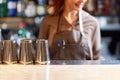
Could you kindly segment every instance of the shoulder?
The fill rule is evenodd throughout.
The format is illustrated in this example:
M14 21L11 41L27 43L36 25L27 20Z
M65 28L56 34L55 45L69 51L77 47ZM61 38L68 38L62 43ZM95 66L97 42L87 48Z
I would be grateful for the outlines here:
M57 19L58 21L58 16L53 16L49 15L47 16L42 20L42 24L51 24L56 23Z
M83 17L83 24L84 24L88 26L93 26L94 28L99 27L99 25L98 21L95 17L91 15L87 12L83 11L82 15Z

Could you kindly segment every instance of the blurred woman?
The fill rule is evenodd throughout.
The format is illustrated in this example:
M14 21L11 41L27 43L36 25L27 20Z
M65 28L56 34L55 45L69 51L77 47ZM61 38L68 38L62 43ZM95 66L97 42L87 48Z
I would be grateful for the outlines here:
M50 15L43 19L42 24L41 23L39 37L41 39L48 39L50 51L50 56L51 60L97 60L101 58L101 53L100 55L101 49L101 41L100 32L100 28L96 19L92 16L83 10L83 7L87 0L55 0L55 4L54 5L55 11L53 15Z

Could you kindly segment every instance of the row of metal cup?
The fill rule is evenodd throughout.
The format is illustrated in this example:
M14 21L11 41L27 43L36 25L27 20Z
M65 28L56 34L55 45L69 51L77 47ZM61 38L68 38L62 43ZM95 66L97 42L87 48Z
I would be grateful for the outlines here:
M41 39L37 40L36 41L35 46L36 44L36 48L34 48L33 42L32 40L24 39L20 41L22 42L21 43L19 47L17 45L15 40L4 40L1 42L0 43L0 63L3 64L1 63L6 64L19 64L17 63L22 64L49 64L50 60L49 54L48 41L48 40Z

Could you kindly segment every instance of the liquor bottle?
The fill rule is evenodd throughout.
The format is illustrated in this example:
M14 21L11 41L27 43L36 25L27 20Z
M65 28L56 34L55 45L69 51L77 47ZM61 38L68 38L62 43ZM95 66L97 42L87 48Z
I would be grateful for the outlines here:
M17 1L19 0L8 0L8 16L12 17L17 16Z
M10 30L9 34L7 35L9 35L9 39L12 40L14 40L18 43L19 38L17 32L18 31Z
M38 0L38 4L41 5L46 5L47 4L47 0Z
M120 25L120 0L117 0L116 3L116 9L117 7L116 11L117 10L118 22ZM119 51L120 51L120 50L119 49Z
M47 11L46 10L47 1L45 0L38 0L37 11L37 15L40 16L46 15Z
M46 6L40 5L38 5L37 8L37 14L38 16L42 16L46 15L47 11L46 10Z
M116 0L116 4L117 16L119 16L120 18L120 0Z
M54 12L55 10L53 4L54 6L54 0L48 0L47 13L51 15L55 13Z
M24 16L25 4L22 0L18 0L17 5L17 15L20 16Z
M54 10L54 6L50 5L48 6L47 7L47 13L50 15L54 14L55 8Z
M22 39L26 38L26 34L25 23L21 22L18 24L19 31L18 29L18 34L19 38L24 38Z
M1 34L2 36L1 32L1 28L0 30L0 65L2 62L2 53L3 55L2 51L3 53L2 49L3 51L2 43L2 39L1 38L2 38Z
M36 15L36 6L34 1L32 0L31 0L27 3L25 11L25 16L28 17L35 17Z
M110 6L111 4L110 9L110 15L112 16L116 16L117 14L116 4L116 0L110 0Z
M3 60L2 61L3 57L3 43L2 39L3 41L2 33L2 29L0 27L0 64L1 64Z
M99 16L103 15L104 9L104 0L97 0L97 15Z
M2 30L0 28L0 43L2 40Z
M32 32L29 30L25 28L27 27L26 24L24 22L20 22L18 25L19 31L18 29L18 34L19 40L17 41L19 46L20 44L22 39L32 39L31 36L32 36Z
M7 1L5 0L0 0L0 17L6 17L8 12L7 11Z
M108 15L110 14L110 0L104 0L104 10L103 15L107 16Z
M4 17L4 10L3 12L4 9L3 4L3 0L0 0L0 17Z
M18 26L19 27L18 34L19 38L21 38L26 39L24 38L30 39L31 37L32 32L26 28L28 27L26 25L24 22L20 22Z
M93 0L89 0L87 3L86 9L87 7L87 12L91 13L89 14L94 14L95 8L95 1Z

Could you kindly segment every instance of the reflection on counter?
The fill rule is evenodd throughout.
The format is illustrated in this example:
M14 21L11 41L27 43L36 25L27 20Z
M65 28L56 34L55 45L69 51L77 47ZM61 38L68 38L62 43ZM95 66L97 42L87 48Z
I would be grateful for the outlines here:
M51 65L112 65L110 64L119 65L120 64L120 60L52 60L50 64Z

